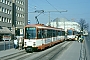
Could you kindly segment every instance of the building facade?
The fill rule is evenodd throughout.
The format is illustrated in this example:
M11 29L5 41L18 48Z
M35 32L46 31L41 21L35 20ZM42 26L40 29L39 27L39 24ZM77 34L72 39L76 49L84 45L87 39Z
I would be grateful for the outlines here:
M13 26L15 28L15 32L13 32L17 34L15 35L22 35L23 33L24 26L27 25L28 19L28 0L0 0L0 26L3 26L9 28L12 32L12 28Z
M70 21L64 18L58 18L54 19L54 20L50 22L50 26L60 28L66 29L64 30L67 31L67 29L71 29L70 28L74 29L79 32L80 32L81 29L79 24L76 22ZM49 25L49 23L45 24L48 25Z

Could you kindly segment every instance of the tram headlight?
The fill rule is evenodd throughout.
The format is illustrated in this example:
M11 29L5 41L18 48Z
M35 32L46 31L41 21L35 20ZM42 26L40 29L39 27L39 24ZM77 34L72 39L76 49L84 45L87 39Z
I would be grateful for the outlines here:
M24 45L26 46L26 44L27 46L26 41Z
M35 44L37 43L33 42L33 46L37 45Z

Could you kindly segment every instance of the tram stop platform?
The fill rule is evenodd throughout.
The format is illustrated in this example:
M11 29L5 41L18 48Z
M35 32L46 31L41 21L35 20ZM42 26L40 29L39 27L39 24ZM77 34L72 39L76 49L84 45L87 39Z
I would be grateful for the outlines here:
M77 41L72 41L73 43L65 50L59 55L61 56L56 57L58 58L54 60L84 60L85 57L84 56L85 53L84 52L83 43L81 43ZM16 53L24 51L24 49L22 50L20 50L12 48L13 49L11 49L0 51L0 57L4 57L4 56Z

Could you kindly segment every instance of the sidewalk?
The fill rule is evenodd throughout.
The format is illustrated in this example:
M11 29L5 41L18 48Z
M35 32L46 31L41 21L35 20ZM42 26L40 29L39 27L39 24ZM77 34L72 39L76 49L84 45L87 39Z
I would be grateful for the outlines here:
M13 49L11 49L0 51L0 57L6 56L12 54L17 53L25 50L23 49L24 50L20 50L12 48Z

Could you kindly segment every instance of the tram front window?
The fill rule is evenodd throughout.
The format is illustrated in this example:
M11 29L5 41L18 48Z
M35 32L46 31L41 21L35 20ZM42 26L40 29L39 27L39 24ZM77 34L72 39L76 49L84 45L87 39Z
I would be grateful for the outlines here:
M35 39L36 35L36 28L34 27L26 27L25 30L25 38L28 39Z
M67 33L67 35L73 35L73 31L72 30L68 30Z

